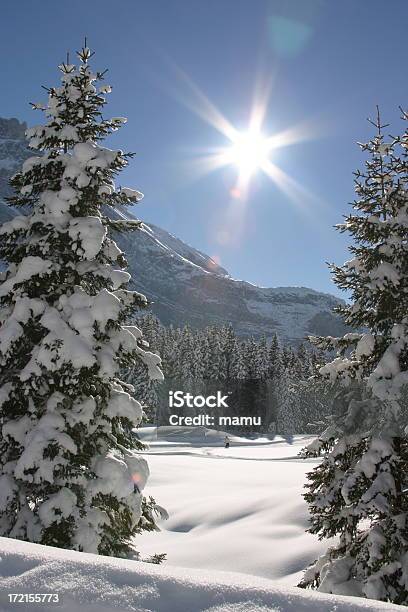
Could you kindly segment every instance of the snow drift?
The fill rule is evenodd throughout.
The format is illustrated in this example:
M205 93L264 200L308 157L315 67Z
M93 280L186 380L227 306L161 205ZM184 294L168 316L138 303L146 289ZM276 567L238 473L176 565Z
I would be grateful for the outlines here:
M0 568L1 612L44 610L51 612L72 612L77 609L83 612L112 612L117 611L148 612L321 612L396 611L402 608L398 606L348 597L330 596L294 588L277 587L269 580L237 574L175 568L82 553L0 538ZM59 593L62 604L16 604L7 602L7 593Z

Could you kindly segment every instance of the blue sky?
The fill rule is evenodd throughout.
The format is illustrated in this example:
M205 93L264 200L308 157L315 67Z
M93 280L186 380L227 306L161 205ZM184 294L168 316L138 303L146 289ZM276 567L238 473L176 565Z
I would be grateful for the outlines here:
M121 0L55 1L3 0L1 5L0 72L2 87L0 117L15 116L31 124L40 123L43 117L31 110L27 102L44 100L45 94L40 85L57 85L57 65L65 56L66 51L80 48L85 34L95 52L94 69L110 68L106 80L113 88L106 114L128 116L128 123L107 145L138 153L120 182L144 191L145 198L136 211L141 218L159 225L214 257L235 277L266 286L301 285L336 294L325 261L340 263L347 259L347 241L332 228L348 210L353 194L353 170L365 161L355 143L370 137L370 127L366 121L378 104L393 133L400 128L398 105L408 106L406 68L406 26L408 22L408 4L403 0L345 0L341 2L318 0ZM233 199L230 194L236 180L237 169L231 165L202 176L196 170L205 167L197 161L197 153L228 145L228 139L193 111L202 108L193 87L197 87L238 130L246 130L257 84L270 82L270 95L262 132L269 135L300 125L306 127L312 138L273 151L271 160L298 184L294 201L263 173L254 175L246 201Z

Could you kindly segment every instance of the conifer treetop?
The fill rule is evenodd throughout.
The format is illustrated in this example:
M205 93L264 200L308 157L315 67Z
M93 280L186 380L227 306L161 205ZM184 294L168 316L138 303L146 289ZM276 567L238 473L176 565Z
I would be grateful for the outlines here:
M126 271L127 261L111 235L111 230L137 229L141 223L111 218L121 216L120 208L141 200L141 192L115 186L114 177L126 166L131 155L101 146L100 141L126 121L122 118L105 119L101 114L111 87L99 84L105 73L93 73L89 64L92 53L86 45L78 53L79 67L66 61L60 65L61 86L49 88L47 105L33 105L45 113L46 123L26 130L30 145L38 154L28 159L11 181L16 193L9 201L25 213L0 226L0 258L9 264L0 279L0 421L2 428L0 443L0 534L61 547L118 556L131 552L131 538L144 529L154 529L154 504L141 494L150 470L138 451L143 447L132 432L143 418L142 404L134 396L134 387L120 379L124 369L138 365L146 368L150 378L161 379L160 358L149 350L131 316L148 302L144 296L128 289L130 274Z
M408 346L408 275L406 251L406 236L408 225L408 198L406 188L406 170L401 159L401 139L392 137L385 138L384 131L388 125L382 122L377 108L377 118L369 121L375 127L376 135L367 143L359 143L362 150L368 154L364 170L355 172L356 198L353 205L353 210L337 228L341 232L347 232L354 240L349 249L353 257L341 266L331 265L334 281L338 287L349 292L351 298L349 303L337 309L348 325L360 331L347 333L341 338L311 338L312 342L321 348L338 350L338 357L321 369L321 373L333 381L339 380L348 385L353 379L362 380L368 378L368 384L380 399L395 399L399 396L401 389L408 381L406 350Z

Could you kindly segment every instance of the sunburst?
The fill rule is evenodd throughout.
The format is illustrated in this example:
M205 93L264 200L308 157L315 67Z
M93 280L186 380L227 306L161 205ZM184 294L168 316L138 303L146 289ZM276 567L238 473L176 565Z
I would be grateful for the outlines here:
M225 210L225 226L234 218L235 222L235 240L239 235L238 227L243 227L251 181L257 173L263 172L293 204L305 211L308 203L320 200L280 167L276 163L278 149L316 138L320 135L321 127L316 121L306 121L273 134L265 134L264 122L269 104L271 89L271 82L263 83L259 79L255 90L247 128L242 130L237 129L188 75L178 66L166 58L168 64L176 78L167 90L181 103L220 133L225 139L225 145L214 148L202 149L191 156L187 163L190 169L188 176L199 178L206 174L228 166L236 168L236 181L229 188L230 201ZM225 227L218 233L223 236L223 244L227 242L225 237L229 230ZM237 200L242 203L237 207Z

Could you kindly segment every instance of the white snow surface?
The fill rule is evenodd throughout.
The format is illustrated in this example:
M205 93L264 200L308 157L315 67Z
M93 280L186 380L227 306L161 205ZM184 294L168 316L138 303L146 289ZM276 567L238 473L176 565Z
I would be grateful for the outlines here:
M161 524L163 534L146 533L138 537L137 546L143 553L166 552L169 565L240 572L260 576L293 586L298 583L306 566L326 550L315 536L304 532L308 525L307 507L302 497L305 474L318 463L314 460L299 459L298 453L312 438L298 435L291 443L277 435L272 441L265 438L251 440L230 436L231 446L226 450L223 444L225 433L198 427L160 427L159 439L155 440L155 428L138 429L141 439L150 440L147 453L150 471L148 492L168 511L170 518Z
M356 612L360 610L383 611L400 611L402 607L351 597L332 596L294 588L278 586L269 580L228 572L206 571L177 568L166 565L157 566L146 563L58 549L0 537L0 608L2 612L45 610L49 612L114 612L118 611L151 612ZM62 603L56 604L8 603L7 593L40 593L58 593Z
M62 604L18 604L18 609L27 612L32 610L98 612L122 611L149 612L309 612L399 611L402 607L371 600L305 591L294 586L301 574L300 570L325 548L313 536L303 533L307 522L306 508L300 496L305 471L313 467L313 461L304 462L297 457L298 451L310 438L299 436L289 443L282 438L249 440L230 435L231 449L223 448L224 433L201 428L174 427L160 428L158 440L155 428L148 427L137 430L141 438L150 442L149 463L151 471L149 491L170 512L170 518L162 524L162 532L138 536L136 546L144 558L155 552L167 552L168 560L160 566L138 561L112 558L43 546L0 537L0 611L15 612L17 604L7 602L7 593L59 593Z

